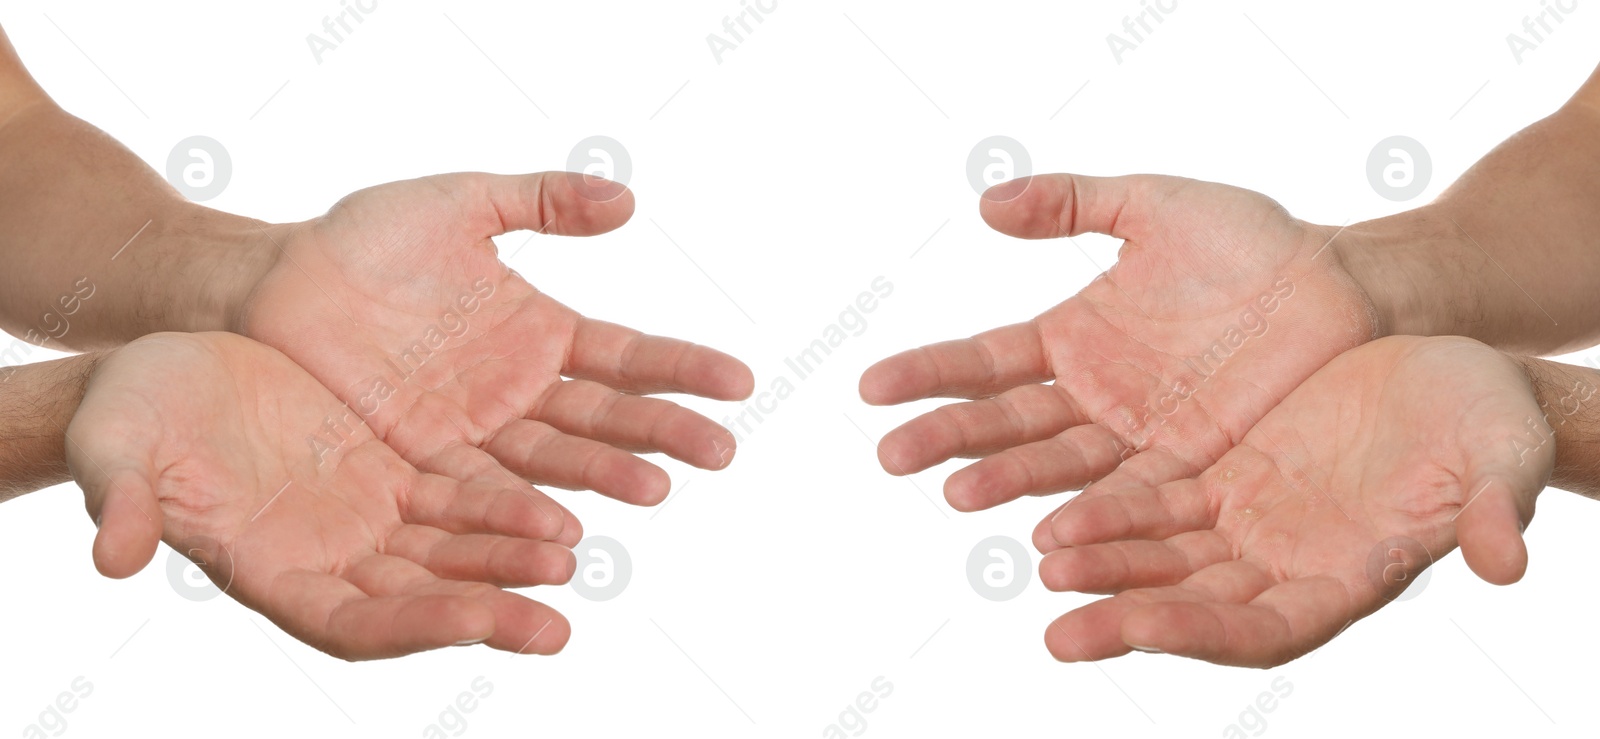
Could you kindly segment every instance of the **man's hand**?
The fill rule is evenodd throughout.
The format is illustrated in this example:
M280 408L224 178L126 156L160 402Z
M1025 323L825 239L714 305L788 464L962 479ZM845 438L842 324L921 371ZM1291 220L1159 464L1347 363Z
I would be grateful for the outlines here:
M334 396L278 351L232 334L153 334L102 359L67 433L67 463L86 493L86 507L99 526L93 549L97 569L111 577L128 577L149 562L160 538L201 565L219 587L305 643L344 659L381 658L482 640L495 649L546 655L560 650L571 633L566 619L549 607L500 588L566 583L576 566L570 547L582 533L560 508L530 489L421 474L359 424L351 426L337 447L321 451L306 441L347 410Z
M1161 176L1092 177L1053 175L1002 183L983 195L981 214L994 229L1021 238L1056 238L1096 231L1125 239L1114 266L1073 297L1030 321L898 354L869 368L861 379L861 395L869 404L894 404L936 396L972 399L921 416L888 433L879 446L881 464L893 474L910 474L957 456L984 458L947 479L945 497L958 510L981 510L1016 498L1076 489L1105 476L1129 457L1150 484L1194 475L1214 462L1296 386L1340 352L1374 338L1380 329L1367 294L1342 266L1333 240L1338 230L1299 222L1266 196L1229 186Z
M1197 478L1149 485L1125 468L1096 483L1040 524L1033 538L1043 552L1039 575L1049 589L1118 594L1066 613L1046 630L1047 647L1061 661L1098 660L1141 648L1234 665L1265 667L1287 662L1326 642L1350 623L1382 607L1430 563L1460 545L1469 567L1489 583L1508 584L1522 577L1528 559L1521 533L1550 474L1556 445L1523 367L1514 359L1470 339L1390 337L1342 354L1296 389L1225 455ZM1589 402L1596 389L1591 385L1569 401Z
M657 504L670 492L666 472L633 454L658 451L704 469L721 469L732 460L735 442L730 433L709 419L664 400L640 397L646 393L685 392L729 401L749 396L754 382L748 367L721 352L583 317L539 291L500 261L491 237L514 230L577 236L603 233L622 225L633 213L633 195L620 184L567 173L509 176L467 173L436 176L378 186L349 195L319 219L265 230L282 255L248 298L242 332L284 352L329 388L404 458L424 470L463 479L507 481L511 474L549 486L592 490L634 504Z

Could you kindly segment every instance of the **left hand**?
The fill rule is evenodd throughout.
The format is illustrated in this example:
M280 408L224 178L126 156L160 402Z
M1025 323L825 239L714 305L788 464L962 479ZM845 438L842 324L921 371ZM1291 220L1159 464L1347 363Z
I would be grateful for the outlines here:
M353 193L312 221L265 229L282 255L252 291L244 310L242 332L286 353L362 416L381 439L418 468L462 479L516 475L538 484L595 491L634 504L655 504L667 497L670 481L664 471L634 454L657 451L701 468L721 469L733 458L735 441L721 425L670 402L640 395L676 391L726 400L746 398L754 387L750 370L734 358L707 348L586 318L536 289L501 262L491 237L514 230L577 236L605 233L622 225L633 213L633 194L618 183L563 172L510 176L462 172L386 184Z
M1150 472L1127 465L1096 483L1038 525L1033 541L1045 554L1039 577L1051 590L1117 594L1069 612L1050 625L1045 640L1052 654L1063 661L1100 660L1141 648L1226 664L1263 667L1285 663L1326 642L1351 623L1386 605L1427 566L1459 545L1470 568L1486 581L1503 585L1520 579L1528 560L1522 530L1533 517L1535 498L1550 477L1556 447L1525 370L1511 357L1468 338L1389 337L1343 353L1297 388L1226 454L1198 477L1153 485L1140 480Z

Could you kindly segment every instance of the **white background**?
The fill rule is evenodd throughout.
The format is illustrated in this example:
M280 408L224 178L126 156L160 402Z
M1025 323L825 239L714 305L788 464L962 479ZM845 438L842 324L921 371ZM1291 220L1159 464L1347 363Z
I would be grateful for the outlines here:
M1266 672L1139 654L1099 664L1057 665L1042 646L1047 623L1090 597L1047 592L1034 577L1023 596L1001 604L979 598L965 578L968 550L988 535L1026 537L1055 501L1030 499L974 515L952 512L939 494L951 463L902 481L879 470L870 439L929 407L867 408L855 395L860 371L891 352L1024 319L1073 294L1114 258L1112 239L1025 243L986 230L964 168L974 143L996 133L1024 142L1038 171L1173 173L1263 190L1304 219L1340 225L1425 203L1498 141L1558 106L1595 66L1600 10L1583 3L1519 65L1505 39L1544 6L1535 0L1507 2L1180 3L1119 65L1105 41L1141 3L985 3L937 11L922 3L783 1L719 66L706 44L741 0L665 3L402 3L386 0L319 65L305 42L339 0L258 3L4 3L0 21L33 73L64 107L109 132L160 170L177 140L204 133L230 149L234 179L212 206L269 220L307 219L357 187L436 172L561 170L574 143L596 133L618 138L631 153L639 212L626 228L588 241L504 236L501 251L534 284L590 315L716 346L748 361L762 390L878 275L895 284L861 335L851 337L746 439L731 470L711 475L665 460L679 491L662 509L636 509L588 494L556 493L594 533L618 538L634 558L633 584L615 601L587 602L567 587L530 590L574 621L572 643L556 658L516 657L477 646L353 665L311 651L226 597L191 603L168 585L165 547L144 573L120 583L97 576L88 554L93 532L74 485L38 492L0 508L0 736L18 736L79 675L95 688L66 719L68 736L419 736L480 675L495 688L466 718L465 736L820 736L879 675L895 688L865 719L868 736L1219 736L1280 676L1294 691L1252 728L1279 736L1560 736L1600 723L1592 685L1600 517L1591 501L1550 489L1529 532L1532 563L1524 582L1502 589L1477 581L1454 554L1437 565L1425 591L1358 624L1314 655ZM1368 150L1395 133L1421 140L1433 155L1433 182L1410 204L1380 199L1365 179ZM715 419L737 414L738 404L690 403Z

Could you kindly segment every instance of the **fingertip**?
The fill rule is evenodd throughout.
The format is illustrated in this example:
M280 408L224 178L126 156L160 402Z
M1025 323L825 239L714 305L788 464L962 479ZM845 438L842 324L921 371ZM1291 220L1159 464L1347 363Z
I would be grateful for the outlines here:
M737 454L737 438L725 428L721 428L720 433L715 434L709 441L709 452L700 467L712 471L719 471L729 467Z
M755 380L753 372L749 367L739 360L729 357L735 364L725 385L726 391L723 400L732 401L740 401L749 399L754 394Z
M152 560L157 547L158 539L150 539L141 533L125 531L127 527L119 524L107 524L98 532L93 545L92 556L97 571L103 576L114 579L124 579L138 573Z
M1037 199L1034 177L1022 177L998 184L985 191L980 198L979 209L980 216L989 227L997 232L1018 238L1036 239L1052 236L1053 232L1041 231L1036 223Z
M552 611L547 622L538 628L525 645L518 650L518 654L534 654L548 656L558 654L569 643L572 631L570 622L560 613Z
M640 459L642 464L638 466L634 479L630 487L637 491L631 498L630 502L646 507L658 505L666 499L671 491L671 480L667 472L658 466Z
M1525 574L1528 562L1528 553L1523 535L1523 517L1509 488L1500 484L1486 483L1475 499L1471 499L1457 515L1457 536L1463 556L1471 570L1486 582L1498 585L1508 585L1519 581Z
M548 569L539 581L554 585L564 585L570 582L576 571L577 564L576 555L570 548L563 546L555 547L546 547Z
M900 442L896 430L891 432L881 439L876 448L877 458L881 468L891 475L898 476L904 476L913 472L911 463L910 452L904 444Z
M139 572L152 560L159 545L162 532L161 510L147 483L137 474L124 474L112 478L107 486L98 516L98 528L92 547L92 555L97 571L109 578L123 579Z
M993 484L980 463L959 470L948 477L944 487L944 494L947 501L955 510L962 512L974 512L987 509L997 505Z
M1032 534L1032 543L1036 550L1042 554L1048 554L1063 547L1055 540L1051 530L1051 525L1055 512L1040 521L1035 527ZM1055 511L1059 512L1060 508Z
M635 212L635 197L631 190L623 183L582 173L568 172L562 178L574 197L566 198L558 213L549 216L547 232L565 235L596 235L609 232L627 223Z
M893 405L900 401L895 397L894 389L900 382L893 376L894 368L890 357L874 364L864 371L858 383L858 393L863 402L873 406L884 406Z

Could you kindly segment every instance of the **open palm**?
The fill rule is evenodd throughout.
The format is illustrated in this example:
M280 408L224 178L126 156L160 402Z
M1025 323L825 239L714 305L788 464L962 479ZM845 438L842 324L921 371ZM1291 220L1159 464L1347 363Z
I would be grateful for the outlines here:
M1117 594L1067 613L1049 626L1045 643L1062 660L1103 659L1141 648L1234 665L1272 666L1304 654L1393 599L1421 570L1460 544L1469 566L1487 581L1504 584L1520 579L1528 558L1521 534L1553 466L1554 446L1532 428L1544 417L1523 370L1508 356L1469 339L1390 337L1345 353L1320 370L1270 412L1235 447L1197 477L1152 486L1121 470L1100 481L1039 525L1034 540L1046 554L1040 565L1040 578L1050 589Z
M68 430L68 463L100 528L94 546L95 565L107 576L126 577L148 563L161 539L197 562L223 591L311 646L348 660L387 657L463 643L485 642L494 648L527 653L555 653L568 641L570 626L556 610L500 588L562 583L572 577L579 529L567 525L560 509L524 489L420 473L357 423L337 449L317 450L306 441L342 403L280 352L233 334L158 334L135 342L104 358L92 376L84 399Z
M1214 462L1299 383L1342 351L1374 338L1376 326L1370 302L1329 245L1337 230L1299 222L1266 196L1229 186L1161 176L1092 177L1054 174L1001 184L984 194L980 213L1000 232L1024 238L1072 237L1087 231L1125 239L1114 265L1074 296L1030 321L902 353L873 365L861 379L861 396L871 404L893 404L931 397L971 398L918 417L885 436L878 451L885 470L907 475L954 457L983 457L947 480L946 497L957 510L978 510L1017 498L1079 488L1135 456L1155 455L1142 468L1167 480L1194 474Z
M512 176L465 173L392 183L353 193L312 221L267 229L282 256L253 292L244 316L244 333L281 350L329 388L404 458L422 469L465 479L518 477L557 487L593 490L631 503L656 504L670 491L666 473L633 453L658 451L702 468L719 469L732 460L733 436L710 420L665 400L641 397L644 393L683 392L730 400L748 396L754 381L747 367L721 352L584 317L539 291L501 262L491 237L517 229L568 235L600 234L622 225L633 212L632 194L617 183L564 173Z

